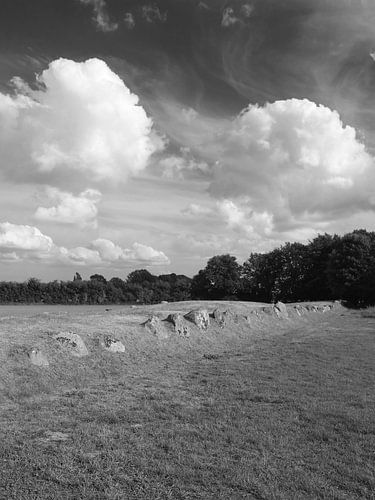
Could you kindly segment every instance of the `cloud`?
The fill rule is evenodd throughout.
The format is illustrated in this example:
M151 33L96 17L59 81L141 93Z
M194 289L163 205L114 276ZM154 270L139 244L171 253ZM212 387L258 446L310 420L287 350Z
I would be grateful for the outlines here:
M61 191L56 188L48 187L45 191L49 202L57 204L50 207L38 207L34 215L36 219L53 222L69 224L76 224L82 227L88 226L97 227L97 222L96 218L98 213L97 204L101 198L101 193L93 189L88 189L82 192L77 197L70 193Z
M0 94L0 146L2 153L2 167L8 176L22 180L42 181L54 185L62 179L74 181L75 186L79 183L108 181L116 183L126 181L127 177L138 173L146 167L152 154L164 147L164 141L153 132L152 122L139 102L138 97L129 90L121 79L100 59L91 59L81 63L66 59L54 60L37 78L38 90L31 91L31 96L19 92L13 96Z
M143 5L142 8L142 16L148 23L152 23L159 22L163 23L167 21L168 14L167 11L163 13L160 11L159 7L154 4L153 5L149 4L150 5Z
M7 222L0 224L0 261L5 262L28 261L35 262L39 261L48 264L57 264L106 267L125 267L135 264L141 264L145 266L166 265L170 263L169 259L163 252L139 243L134 243L130 249L122 248L111 241L106 239L97 239L87 246L80 246L68 249L64 247L57 246L50 237L45 235L36 227L25 225L18 225Z
M157 166L162 173L162 176L168 179L176 179L199 178L206 177L210 170L209 166L205 161L196 159L191 153L190 148L180 148L181 155L174 155L166 156L160 160ZM158 170L154 167L155 172Z
M133 29L135 26L136 25L134 17L132 13L131 12L127 12L126 14L125 12L124 20L125 26L129 29Z
M226 28L238 23L241 20L234 14L234 10L232 7L228 7L223 10L223 11L221 23L222 26Z
M215 212L212 208L193 203L191 203L185 208L181 211L182 214L187 216L198 217L208 217L213 216Z
M254 10L254 9L253 5L249 4L243 4L241 7L240 11L241 15L245 17L246 18L250 18Z
M318 105L308 100L290 99L268 103L264 106L250 105L215 136L213 141L205 152L212 159L217 158L218 162L212 170L213 174L210 192L216 199L246 200L246 205L256 213L266 213L272 216L276 230L286 230L299 225L302 220L304 224L313 224L326 220L338 219L362 210L373 210L375 206L372 192L375 179L375 162L357 137L355 129L342 123L338 113L322 105Z
M118 23L111 22L109 16L107 12L107 8L105 0L78 0L85 5L89 5L93 7L94 14L93 19L96 24L98 30L105 32L110 32L114 31L118 29Z
M273 215L266 211L262 212L255 212L245 204L239 205L230 200L226 199L221 201L217 202L217 209L219 213L230 228L252 238L259 236L264 237L270 237L273 231Z

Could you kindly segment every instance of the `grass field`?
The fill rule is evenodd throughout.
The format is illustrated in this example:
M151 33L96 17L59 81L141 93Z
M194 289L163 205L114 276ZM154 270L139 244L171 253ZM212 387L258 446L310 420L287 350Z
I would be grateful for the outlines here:
M309 313L300 318L283 320L272 317L256 318L250 323L236 319L223 328L213 324L205 333L192 326L190 339L172 335L166 340L157 339L141 325L152 311L164 318L169 311L187 311L198 304L188 303L147 307L81 310L73 307L68 311L29 310L17 315L0 311L0 499L282 499L375 499L375 314L373 310L349 311L341 308L329 313ZM54 334L69 330L81 334L91 354L82 358L73 357L53 339ZM102 350L99 340L105 334L112 334L126 345L126 353L115 354ZM29 363L27 353L33 347L41 348L50 361L49 367L40 368ZM246 313L249 303L228 304L239 313Z

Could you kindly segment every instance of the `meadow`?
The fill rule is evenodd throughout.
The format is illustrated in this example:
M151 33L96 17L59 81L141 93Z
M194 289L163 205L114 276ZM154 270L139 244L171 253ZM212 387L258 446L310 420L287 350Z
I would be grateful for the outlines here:
M311 312L282 319L269 315L244 317L255 304L238 302L186 302L151 306L79 307L40 306L0 307L0 498L21 500L74 499L258 499L375 499L375 309L348 310L340 306L326 313ZM202 331L192 324L190 338L179 337L166 322L169 338L157 338L142 325L152 313L163 318L174 312L185 312L202 305L211 312L218 305L224 310L229 307L234 313L223 328L212 320L208 330ZM56 333L73 331L82 337L89 351L87 356L76 358L53 338ZM102 348L101 340L107 333L125 344L125 353L111 353ZM35 348L41 349L50 363L45 367L31 365L28 354Z

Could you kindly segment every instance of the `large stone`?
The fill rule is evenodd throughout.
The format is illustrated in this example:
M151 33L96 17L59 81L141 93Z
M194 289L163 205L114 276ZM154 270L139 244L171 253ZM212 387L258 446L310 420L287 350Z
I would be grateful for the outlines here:
M55 340L56 340L63 346L68 349L71 354L76 357L83 357L89 354L88 350L86 346L81 337L77 334L70 332L63 332L65 333L60 333L54 336Z
M197 309L191 311L185 315L185 318L195 324L199 329L203 330L207 330L210 324L210 321L208 311L205 309Z
M288 316L288 311L286 305L283 303L279 301L274 305L274 311L277 316L284 319L287 319L289 315Z
M106 350L112 353L124 353L125 351L125 347L123 343L117 339L114 338L108 335L105 335L102 340L101 343L102 347Z
M45 355L44 356L43 352L36 348L33 348L28 354L29 359L31 363L32 364L39 367L47 367L49 366L49 362Z
M173 313L168 316L166 320L167 321L173 324L175 333L182 337L190 337L190 329L182 315L178 313Z
M154 315L153 315L144 323L143 324L145 328L158 338L163 339L165 339L169 337L168 333L159 317Z

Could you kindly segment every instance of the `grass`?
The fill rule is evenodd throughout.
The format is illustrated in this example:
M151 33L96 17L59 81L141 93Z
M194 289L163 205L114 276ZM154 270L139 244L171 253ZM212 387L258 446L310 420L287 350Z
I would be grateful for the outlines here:
M0 320L2 347L0 354L0 498L13 499L266 499L375 499L374 451L375 447L375 366L374 361L375 313L358 311L341 311L323 314L313 313L297 320L257 319L250 326L240 321L225 328L213 327L203 334L193 328L191 339L173 338L158 341L138 325L151 310L161 313L183 306L168 304L159 307L127 309L106 312L95 309L90 313L73 310L70 315L38 314ZM54 333L69 329L81 334L89 348L90 357L74 359L52 341ZM112 354L101 350L97 339L106 334L115 335L127 346L126 354ZM36 345L42 347L50 361L50 368L37 368L26 363L25 350ZM51 432L63 432L64 439L56 441L50 439Z

